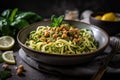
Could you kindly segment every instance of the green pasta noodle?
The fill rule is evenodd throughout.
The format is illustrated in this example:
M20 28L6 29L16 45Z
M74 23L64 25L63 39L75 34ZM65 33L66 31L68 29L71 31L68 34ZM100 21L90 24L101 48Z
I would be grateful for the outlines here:
M27 46L35 50L48 53L53 54L83 54L87 52L91 52L97 50L97 45L98 45L91 31L87 29L80 29L76 27L66 24L62 24L60 27L56 27L42 26L38 26L36 30L30 32L29 38L27 39L25 43L26 45Z

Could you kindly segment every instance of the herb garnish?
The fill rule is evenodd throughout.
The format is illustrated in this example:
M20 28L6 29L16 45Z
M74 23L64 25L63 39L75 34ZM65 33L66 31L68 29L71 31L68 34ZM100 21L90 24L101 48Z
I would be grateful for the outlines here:
M9 71L5 71L7 70L3 71L0 71L0 80L4 80L10 77L11 76L11 72Z
M50 27L59 27L61 25L64 18L64 15L62 15L58 17L54 15L52 15L51 20L52 24L51 22Z

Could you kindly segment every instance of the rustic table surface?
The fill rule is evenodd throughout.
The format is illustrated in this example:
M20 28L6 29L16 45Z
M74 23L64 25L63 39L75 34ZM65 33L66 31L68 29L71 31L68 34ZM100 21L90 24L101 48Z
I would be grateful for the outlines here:
M82 76L70 76L59 74L61 75L56 75L48 73L47 74L47 70L46 72L38 70L32 67L24 62L19 55L19 52L20 48L16 42L16 46L14 46L13 51L14 49L14 53L16 57L16 64L14 65L9 65L9 66L11 70L12 76L6 79L9 80L91 80L89 79L93 76L91 75L85 75L81 77ZM113 67L115 68L112 68L112 71L106 72L105 73L102 78L102 80L113 80L113 79L115 80L119 80L120 78L120 64L117 68ZM23 65L25 70L23 73L23 75L19 76L16 74L16 67L19 65ZM0 71L3 70L2 65L5 63L0 63ZM71 73L72 75L72 70L68 73ZM120 60L117 60L119 61L115 63L119 63ZM0 51L0 55L2 52L4 51ZM120 54L118 58L120 59ZM73 72L75 72L74 70L76 69L74 69ZM62 72L64 72L63 70Z
M41 71L34 68L30 66L23 61L19 55L19 49L21 49L17 46L19 45L15 46L13 50L14 50L14 53L16 57L16 65L9 65L9 66L11 70L12 75L9 79L8 77L7 80L88 80L93 76L91 75L86 75L82 77L80 76L81 77L77 76L73 76L59 75L55 75ZM102 79L103 80L114 80L112 79L116 80L120 79L120 75L119 77L120 73L120 71L116 72L118 73L111 73L113 72L105 73ZM23 65L25 70L23 73L23 75L19 76L16 74L16 67L19 65ZM0 63L0 72L2 69L3 71L2 66L4 63ZM1 54L2 52L3 51L0 52ZM71 72L70 72L71 74L73 73Z

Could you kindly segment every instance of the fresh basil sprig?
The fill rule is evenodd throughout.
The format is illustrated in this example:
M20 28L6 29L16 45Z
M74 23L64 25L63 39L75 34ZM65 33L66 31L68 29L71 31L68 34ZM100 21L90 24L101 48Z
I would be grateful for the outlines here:
M3 71L0 71L0 80L6 80L8 78L12 75L10 71L5 71L7 70Z
M50 27L59 27L61 25L64 18L64 15L62 15L58 17L54 15L51 16L51 20L52 24L51 22Z
M17 9L19 8L14 8L16 9L7 9L3 11L0 15L0 36L4 36L7 35L12 36L16 38L16 36L19 30L20 30L25 27L26 27L31 24L35 22L41 21L42 19L42 17L37 14L37 13L29 11L25 12L27 11L21 11Z

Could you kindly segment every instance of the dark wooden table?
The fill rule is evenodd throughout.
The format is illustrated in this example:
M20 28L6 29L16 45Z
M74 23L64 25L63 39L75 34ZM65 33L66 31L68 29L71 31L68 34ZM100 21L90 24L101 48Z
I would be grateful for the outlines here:
M6 80L76 80L74 79L78 80L82 80L80 79L84 80L81 78L77 79L76 77L72 77L68 76L70 77L61 75L55 75L40 71L37 70L25 63L20 57L18 53L18 51L15 52L16 58L16 63L17 61L16 65L9 65L9 66L11 70L12 76ZM24 74L20 76L16 74L16 67L19 65L23 65L25 70L23 73ZM0 63L0 72L2 69L3 71L2 66L4 63Z
M14 53L16 57L16 65L9 65L9 66L11 70L12 76L6 80L91 80L89 79L93 76L91 75L86 75L82 77L77 76L73 76L59 75L55 75L51 74L41 71L40 71L36 69L35 69L24 62L19 55L19 52L18 52L20 48L16 42L16 45L13 47ZM103 75L102 80L119 80L120 78L120 71L117 71L119 72L113 74L112 72L108 73L107 72ZM23 65L25 69L25 72L24 70L23 75L19 76L16 74L16 67L19 65ZM3 71L2 66L4 63L0 63L0 72L2 69ZM89 23L87 19L85 20L82 21L85 22ZM4 51L0 51L0 55L2 52ZM72 75L72 72L71 73Z
M9 65L9 66L11 70L12 76L6 80L91 80L89 79L93 76L91 75L88 76L88 75L82 77L76 76L71 76L59 75L55 75L51 74L41 71L40 71L36 69L35 69L24 62L19 55L18 51L19 51L20 48L17 46L19 45L16 46L13 48L15 56L16 56L16 65ZM108 73L110 74L106 73L105 73L102 79L103 80L114 80L112 79L117 80L119 80L120 78L120 73L114 73L116 74ZM20 66L20 64L24 66L25 70L23 73L23 75L19 76L16 74L16 68L19 64ZM2 69L3 71L2 66L4 63L0 63L0 72ZM2 52L3 51L0 52L1 54ZM72 75L72 72L71 73Z

